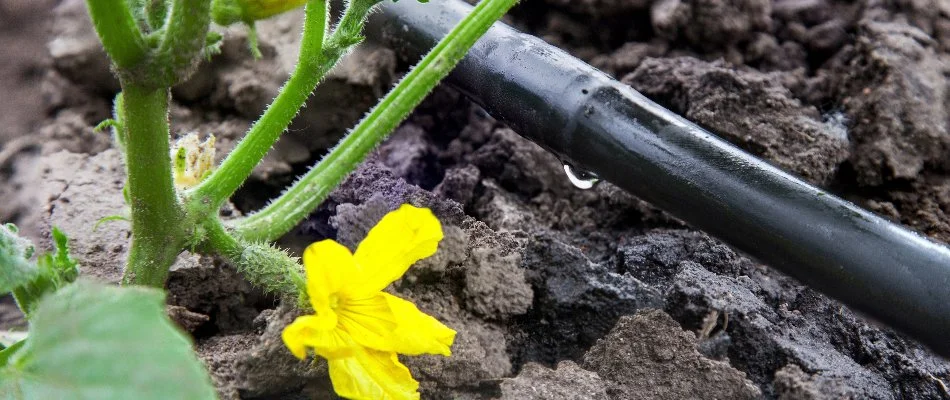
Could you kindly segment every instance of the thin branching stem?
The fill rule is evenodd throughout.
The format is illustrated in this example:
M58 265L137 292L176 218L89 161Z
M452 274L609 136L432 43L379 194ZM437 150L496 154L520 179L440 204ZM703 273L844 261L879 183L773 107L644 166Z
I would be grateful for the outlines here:
M198 57L204 49L211 20L210 12L211 0L172 0L168 15L167 24L164 31L155 62L155 70L161 70L162 86L172 86L179 83L188 77L197 65Z
M314 210L328 195L378 144L384 140L455 66L482 35L515 4L518 0L483 0L416 66L387 95L333 150L288 190L262 210L234 224L237 234L246 239L270 241L275 240L290 230Z
M299 58L297 66L289 79L273 102L231 153L224 159L219 167L199 186L194 189L191 197L201 204L207 204L216 212L218 207L234 193L249 177L253 169L263 158L299 111L324 75L332 68L342 54L327 54L323 46L328 17L326 0L311 0L307 2L304 31L301 41Z

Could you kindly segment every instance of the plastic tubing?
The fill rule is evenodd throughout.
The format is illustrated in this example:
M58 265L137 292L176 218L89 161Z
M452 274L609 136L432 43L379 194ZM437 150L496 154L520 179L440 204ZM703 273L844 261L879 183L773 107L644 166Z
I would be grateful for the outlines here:
M716 237L730 245L873 318L911 336L944 357L950 357L950 249L885 220L774 167L657 104L591 66L534 37L497 22L448 78L447 82L528 139L534 141L579 170L589 171ZM423 4L410 0L384 3L368 25L368 39L394 48L399 54L416 59L426 53L472 8L460 0L441 0Z

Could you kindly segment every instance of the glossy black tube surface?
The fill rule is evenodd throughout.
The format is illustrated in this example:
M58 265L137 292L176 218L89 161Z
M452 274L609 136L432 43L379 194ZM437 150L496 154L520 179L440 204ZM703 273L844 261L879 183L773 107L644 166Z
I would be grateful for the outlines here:
M948 358L950 353L950 249L893 224L759 160L696 125L676 115L592 67L530 35L520 33L502 24L496 24L450 76L447 81L521 134L579 168L595 174L836 299L911 336ZM440 0L425 4L404 0L397 3L384 2L381 12L373 16L368 33L370 40L385 44L410 57L421 57L472 8L459 0Z

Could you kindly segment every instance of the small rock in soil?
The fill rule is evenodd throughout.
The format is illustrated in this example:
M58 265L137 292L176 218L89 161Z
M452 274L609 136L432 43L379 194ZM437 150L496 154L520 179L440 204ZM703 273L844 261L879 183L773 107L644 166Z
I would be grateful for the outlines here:
M561 361L554 370L535 363L527 363L516 377L504 380L501 384L502 400L607 400L606 384L596 373L585 370L572 361Z
M377 194L361 204L346 203L336 206L336 214L329 218L329 223L337 230L336 241L355 252L358 246L367 236L369 232L385 215L394 210L386 201L382 194Z
M694 334L684 330L666 313L656 310L638 312L635 316L622 316L608 335L596 343L584 357L584 368L597 373L607 384L607 394L614 399L638 399L642 398L659 399L709 398L726 399L753 399L761 396L760 390L739 371L733 368L728 363L707 359L696 350L696 338Z
M706 268L722 274L737 275L751 266L750 262L736 254L732 249L702 233L673 230L658 229L627 239L617 250L621 257L621 271L627 273L649 284L664 288L669 286L682 266L681 263L688 260L702 264Z
M187 308L175 305L166 305L166 313L172 321L176 323L180 328L187 332L192 333L199 327L210 320L210 317L204 314L189 311Z
M518 200L516 195L504 189L492 178L482 179L482 193L479 199L473 206L473 212L478 218L489 222L492 228L499 231L519 231L545 223L527 206L522 201Z

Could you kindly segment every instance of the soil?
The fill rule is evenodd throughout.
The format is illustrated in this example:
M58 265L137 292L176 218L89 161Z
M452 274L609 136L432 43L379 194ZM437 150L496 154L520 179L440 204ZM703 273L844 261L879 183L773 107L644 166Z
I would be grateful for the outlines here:
M423 398L493 399L734 398L833 399L950 398L950 361L740 253L606 182L584 191L571 186L559 161L450 89L440 87L313 215L279 243L297 254L308 243L329 237L353 248L381 216L404 202L431 208L443 223L446 237L436 255L417 264L389 289L459 331L451 356L402 357L420 383ZM583 0L525 0L507 18L510 23L578 56L748 151L938 241L950 242L950 3L940 0ZM81 0L0 1L0 46L10 54L0 66L0 91L10 97L0 105L0 219L18 224L24 234L49 247L49 226L56 225L70 236L85 274L118 282L130 232L125 221L96 222L104 217L123 214L123 160L106 135L90 128L106 117L117 86L92 31ZM169 278L169 314L192 334L222 398L333 398L324 362L300 363L281 346L279 331L300 312L256 290L223 261L182 254ZM263 59L250 58L243 28L228 29L222 52L173 92L172 134L215 134L219 157L226 153L273 97L294 64L301 14L292 13L258 24ZM366 45L353 52L325 81L292 126L224 212L233 218L263 205L324 154L410 64L388 49ZM0 301L0 328L9 329L24 325L8 298Z

